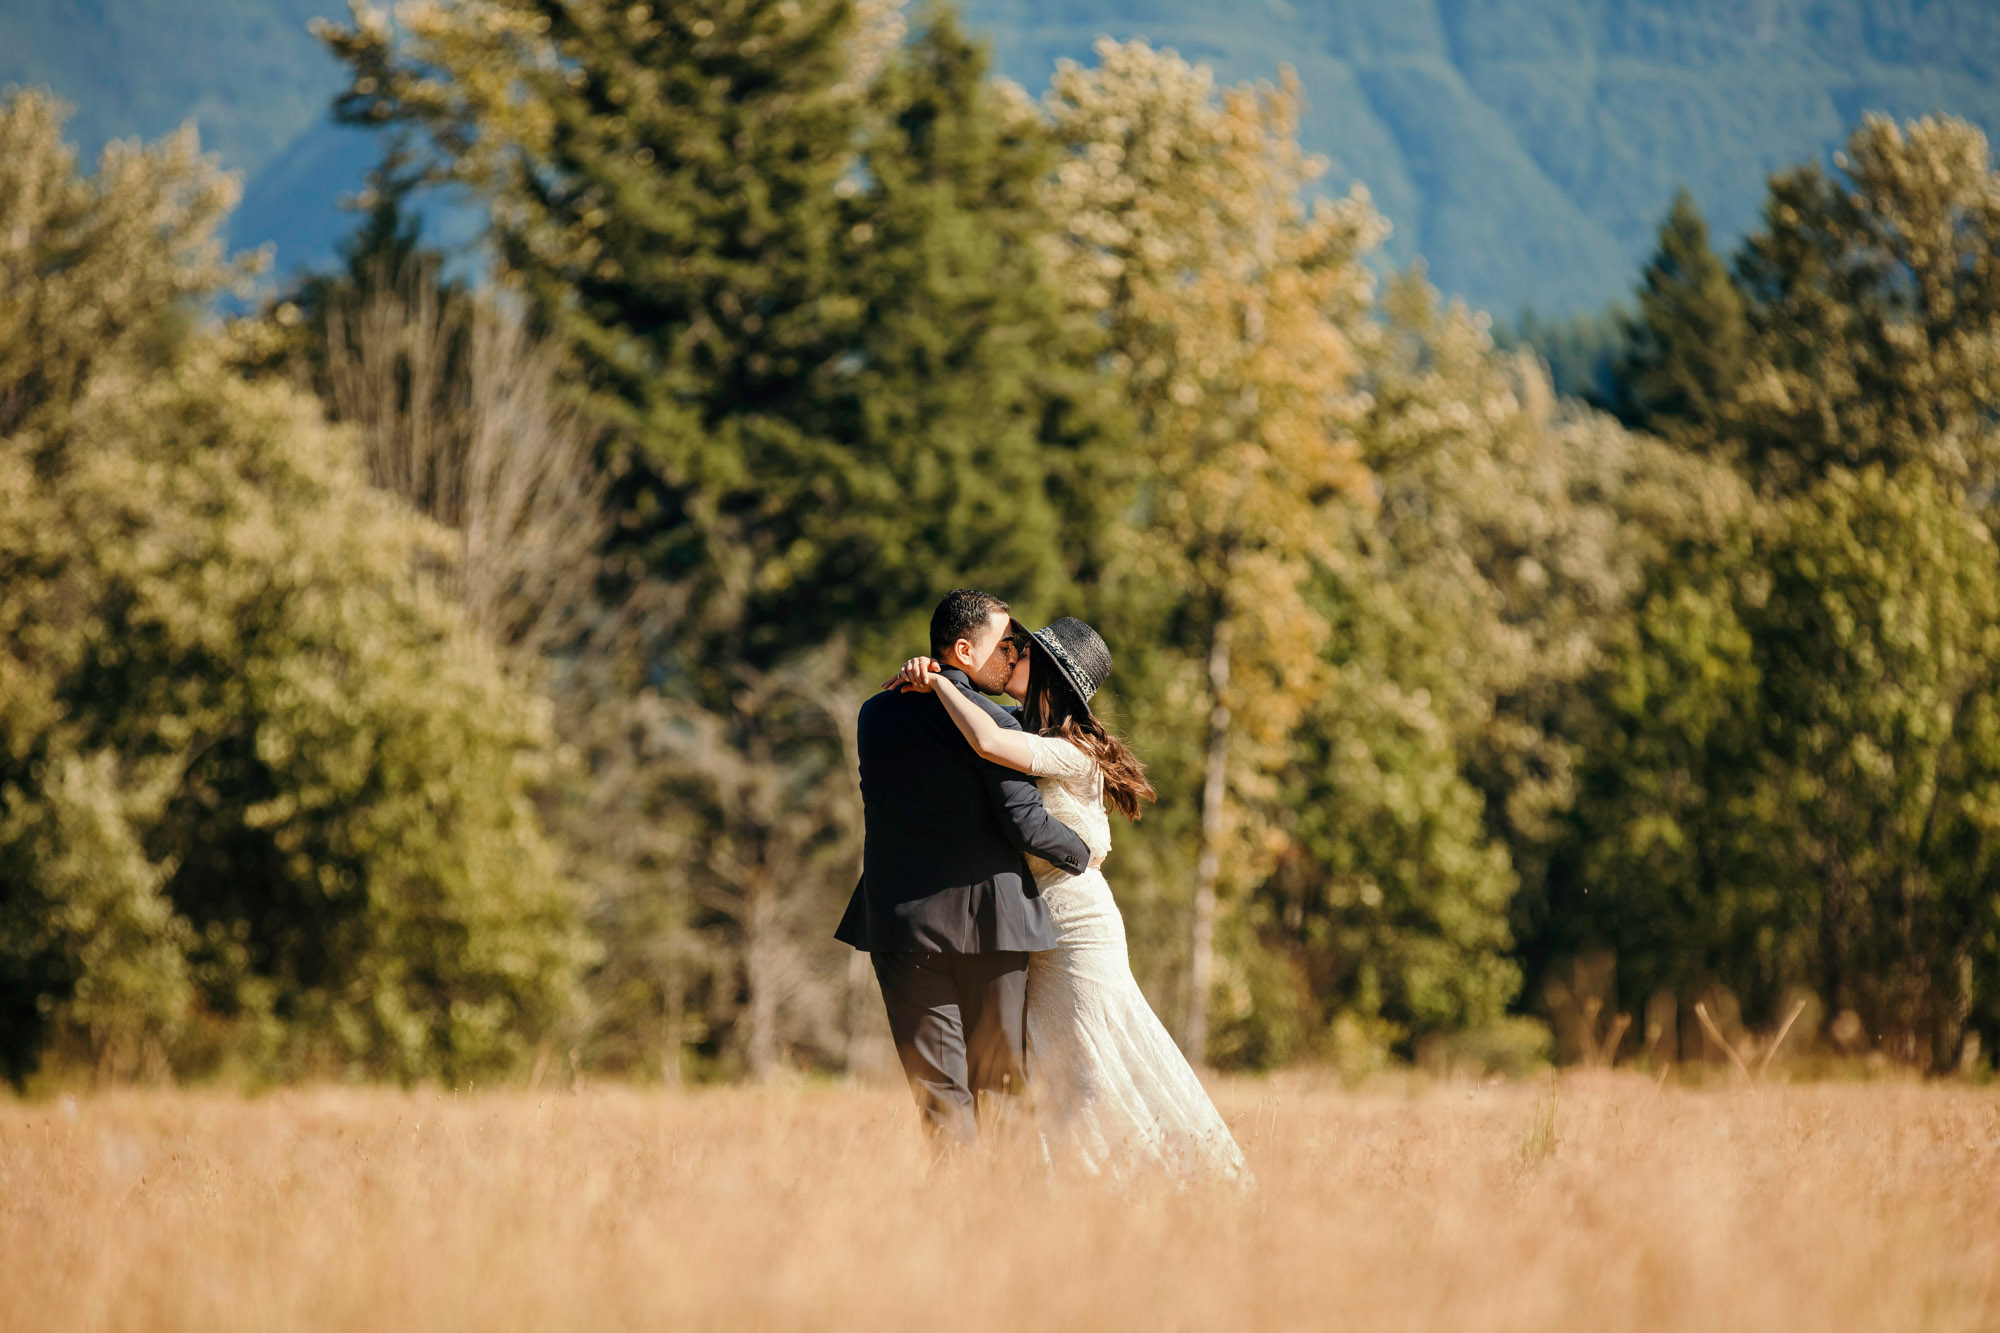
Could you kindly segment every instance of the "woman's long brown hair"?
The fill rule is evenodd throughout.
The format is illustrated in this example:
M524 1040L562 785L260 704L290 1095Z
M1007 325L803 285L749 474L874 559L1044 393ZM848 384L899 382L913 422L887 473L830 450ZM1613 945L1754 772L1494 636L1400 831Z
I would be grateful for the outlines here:
M1021 720L1025 728L1040 735L1059 737L1077 746L1092 758L1103 775L1106 798L1129 820L1138 821L1143 803L1154 801L1158 794L1146 776L1144 765L1123 740L1107 729L1083 706L1082 701L1042 646L1031 638L1029 683Z

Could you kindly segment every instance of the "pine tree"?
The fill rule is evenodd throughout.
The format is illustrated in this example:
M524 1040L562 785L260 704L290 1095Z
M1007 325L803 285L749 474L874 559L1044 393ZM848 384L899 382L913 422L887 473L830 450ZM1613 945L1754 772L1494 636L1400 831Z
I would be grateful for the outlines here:
M836 0L714 0L666 9L603 3L546 6L509 0L417 11L402 38L366 18L327 37L355 71L343 114L421 130L434 177L462 182L490 201L500 269L549 328L570 342L593 404L610 424L620 562L685 610L657 626L639 674L673 722L641 741L650 808L675 809L676 854L661 859L697 908L693 928L739 961L718 966L710 1028L724 1037L709 1054L765 1073L790 1045L825 1059L823 1024L777 994L813 995L837 957L822 931L851 882L851 776L832 709L854 685L921 647L924 617L943 590L972 582L1030 606L1052 600L1071 560L1058 520L1079 507L1078 469L1105 428L1091 327L1065 302L1046 261L1051 222L1038 188L1053 149L1029 106L988 79L986 58L939 6L904 45L893 7ZM773 877L791 847L799 873ZM771 910L771 884L788 894L784 912Z
M1032 600L1051 592L1060 573L1042 446L1075 435L1086 353L1074 352L1037 246L1048 226L1033 187L1048 161L1039 128L986 81L986 60L939 8L907 51L880 50L883 25L844 0L762 0L654 9L612 4L454 6L418 14L403 45L366 21L327 36L356 73L342 113L360 121L404 121L427 132L436 174L470 184L491 200L501 270L577 351L594 399L625 446L615 493L628 541L656 574L686 582L713 641L688 667L724 689L715 662L769 666L859 623L904 646L920 611L953 580L989 583Z
M1629 317L1618 302L1600 310L1578 312L1565 316L1542 316L1531 307L1524 308L1511 328L1497 325L1492 332L1496 346L1504 352L1522 348L1531 349L1546 366L1552 387L1558 395L1575 398L1597 409L1612 410L1618 383L1618 360L1626 350L1626 323Z
M1614 365L1613 408L1625 423L1667 436L1685 436L1712 426L1744 372L1749 340L1743 298L1726 268L1710 247L1707 226L1688 191L1681 189L1660 227L1658 247L1637 290L1638 313L1623 320L1626 346Z
M861 654L889 654L922 641L923 621L948 579L996 588L1024 606L1047 606L1065 584L1062 479L1101 448L1115 424L1094 359L1103 335L1066 302L1049 266L1046 243L1053 227L1038 187L1054 164L1054 144L1026 101L989 79L986 54L963 33L949 7L923 10L916 37L892 57L868 94L858 175L848 206L846 281L862 315L841 369L817 390L812 426L834 451L814 481L818 502L800 506L799 536L820 554L811 593L829 622L849 626Z
M1591 746L1582 816L1588 828L1563 930L1615 947L1633 1000L1660 986L1691 993L1719 978L1751 1012L1776 1020L1786 990L1810 987L1827 1017L1851 1009L1888 1055L1919 1068L1952 1068L1969 1029L1990 1042L2000 1010L1991 982L2000 967L1993 794L2000 786L2000 594L1992 539L1951 487L1920 466L1892 477L1880 467L1832 470L1815 486L1749 512L1723 540L1687 550L1660 578L1597 681L1604 734Z
M540 318L574 347L595 406L618 427L619 503L629 543L655 571L694 582L708 622L725 631L743 626L743 604L782 598L797 583L797 507L823 470L811 464L815 391L851 348L862 311L843 289L847 203L862 105L849 63L860 26L851 0L759 0L660 7L591 2L557 7L510 0L498 4L437 6L413 16L401 41L375 15L323 34L355 73L339 112L354 121L406 123L427 135L433 175L467 185L489 203L500 276L523 289Z
M368 179L359 199L361 217L353 229L336 247L337 265L329 270L303 273L266 303L261 328L241 327L240 350L248 355L245 371L301 370L323 398L327 393L327 352L336 326L351 337L357 316L372 297L389 290L413 296L422 291L425 303L435 308L441 323L461 329L469 314L471 294L466 283L446 274L446 255L423 241L421 216L412 205L423 181L402 144L393 142ZM466 375L464 338L454 337L445 364L435 368L447 381L460 382Z

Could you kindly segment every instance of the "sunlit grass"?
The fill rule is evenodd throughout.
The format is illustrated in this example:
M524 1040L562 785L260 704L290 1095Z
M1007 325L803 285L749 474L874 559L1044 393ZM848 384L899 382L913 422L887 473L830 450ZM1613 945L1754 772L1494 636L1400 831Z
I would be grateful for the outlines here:
M1982 1329L2000 1325L2000 1097L1991 1090L1895 1083L1694 1091L1601 1073L1491 1087L1446 1083L1352 1095L1310 1077L1224 1083L1217 1091L1261 1182L1250 1196L1054 1183L992 1160L930 1178L901 1089L450 1094L312 1089L260 1097L141 1091L0 1106L0 1327L11 1329L539 1329L949 1326L954 1329L1375 1327L1405 1329Z

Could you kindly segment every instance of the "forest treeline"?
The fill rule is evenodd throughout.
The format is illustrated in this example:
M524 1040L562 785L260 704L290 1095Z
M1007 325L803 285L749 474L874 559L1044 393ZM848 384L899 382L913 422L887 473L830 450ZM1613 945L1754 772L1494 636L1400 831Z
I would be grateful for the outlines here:
M391 145L343 262L228 320L205 314L255 270L216 242L233 190L186 133L77 167L51 98L16 91L0 107L0 1056L10 1077L87 1064L105 1077L716 1078L856 1067L881 1023L871 977L830 935L860 861L851 728L858 702L912 652L942 591L985 586L1032 622L1084 615L1114 647L1108 714L1147 760L1162 797L1111 860L1140 979L1191 1052L1228 1068L1321 1058L1357 1074L1395 1056L1512 1069L1548 1055L1676 1061L1716 1054L1694 1016L1741 1049L1806 1003L1794 1040L1934 1070L1982 1065L2000 1030L2000 575L1992 533L2000 428L2000 181L1981 133L1956 120L1864 121L1841 159L1774 175L1763 225L1725 262L1687 199L1674 206L1591 405L1556 395L1540 358L1496 345L1485 317L1378 263L1385 226L1365 194L1318 198L1293 79L1227 88L1173 53L1109 40L1035 96L997 79L949 10L850 0L704 0L679 6L484 0L323 28L352 77L335 110ZM491 282L472 287L418 242L409 196L441 189L482 207Z

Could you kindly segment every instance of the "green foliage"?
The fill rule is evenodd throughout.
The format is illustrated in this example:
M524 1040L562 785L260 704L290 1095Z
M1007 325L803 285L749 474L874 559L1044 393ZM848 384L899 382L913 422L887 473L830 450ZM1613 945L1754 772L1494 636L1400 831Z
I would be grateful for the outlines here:
M1928 117L1903 126L1873 115L1855 130L1839 162L1844 180L1807 166L1773 176L1764 228L1748 239L1740 264L1755 331L1752 358L1721 429L1740 444L1759 483L1784 490L1811 487L1829 468L1925 464L1950 481L1982 490L2000 474L2000 184L1984 134L1961 120Z
M148 858L137 833L149 815L121 785L117 755L101 752L92 755L64 754L43 762L41 791L31 794L16 785L3 789L6 813L0 820L0 876L10 889L0 907L0 1072L17 1083L34 1070L51 1024L82 1040L106 1073L126 1074L163 1061L166 1043L181 1033L193 997L187 955L193 931L161 891L165 873Z
M1788 871L1804 879L1821 994L1831 1006L1855 1009L1899 1058L1930 1066L1954 1064L1973 995L1973 959L1990 960L1999 898L1993 893L1993 798L2000 776L2000 579L1993 542L1953 489L1912 468L1893 480L1872 468L1857 476L1837 471L1786 507L1784 538L1768 553L1772 590L1750 625L1759 644L1766 713L1766 774L1757 791L1759 821L1784 835L1767 843L1776 872Z
M1292 846L1257 896L1262 944L1292 961L1330 1051L1364 1031L1407 1052L1432 1049L1440 1035L1498 1023L1519 989L1515 923L1533 946L1546 908L1543 859L1576 797L1577 740L1570 732L1578 689L1644 589L1649 569L1689 533L1704 530L1737 489L1726 471L1572 406L1558 408L1535 361L1496 350L1478 318L1460 307L1443 307L1415 275L1391 286L1366 363L1370 405L1359 434L1380 501L1355 516L1354 551L1328 581L1333 676L1295 738L1296 756L1283 802Z
M1854 132L1839 182L1806 167L1773 176L1765 225L1738 260L1746 348L1740 369L1711 358L1729 320L1667 317L1730 306L1717 265L1700 246L1692 212L1670 224L1642 302L1664 348L1680 328L1679 378L1638 374L1633 389L1684 404L1655 421L1691 449L1740 459L1763 496L1658 562L1636 618L1621 630L1576 732L1586 770L1570 848L1554 852L1540 940L1552 958L1598 942L1614 947L1627 999L1722 984L1762 1015L1791 987L1807 987L1901 1059L1926 1068L1955 1064L1968 1023L1990 1023L1994 907L1984 828L1995 776L1986 720L1992 711L1994 559L1987 534L1995 442L1991 401L2000 191L1982 136L1959 121L1869 122ZM1677 283L1661 281L1673 250Z
M12 437L34 463L47 464L94 367L110 359L158 362L183 331L190 304L248 273L247 264L225 265L213 231L236 198L232 183L199 159L191 130L170 136L150 150L119 142L106 149L94 179L77 174L74 152L61 140L65 107L40 93L13 93L0 102L0 161L8 169L0 205L15 239L0 256L0 422L0 437Z
M1724 980L1754 1009L1769 1012L1787 985L1810 985L1833 1010L1852 1009L1897 1057L1932 1067L1953 1063L1968 1018L1981 1009L1973 978L1992 969L1991 804L2000 762L1993 725L2000 674L2000 593L1990 537L1956 495L1919 469L1891 480L1878 467L1859 474L1835 470L1813 489L1758 516L1739 534L1662 582L1602 683L1612 733L1600 744L1586 817L1593 831L1573 912L1619 949L1622 979L1638 992Z
M1494 328L1495 345L1503 350L1530 349L1543 360L1554 392L1602 408L1609 404L1618 384L1617 359L1624 346L1624 312L1615 305L1600 312L1581 312L1565 317L1545 317L1531 307L1522 311L1512 326Z
M1054 590L1061 573L1045 491L1045 446L1066 443L1080 428L1064 407L1089 349L1064 336L1060 305L1032 242L1046 228L1033 189L1048 160L1037 127L984 79L984 57L939 13L909 46L893 51L885 19L841 1L771 3L663 10L607 4L566 7L552 25L532 4L436 13L413 25L403 46L367 22L328 38L356 72L345 115L408 124L426 133L437 171L491 199L503 275L521 286L544 321L573 345L596 407L621 430L619 502L629 542L659 576L687 582L713 643L681 666L719 690L718 660L766 666L848 629L871 659L907 643L932 597L958 582L994 583L1026 599Z
M1040 191L1054 148L1029 107L986 77L985 54L938 8L908 42L887 7L773 2L660 10L613 4L439 8L395 34L368 15L327 37L355 74L343 114L409 127L435 178L466 184L492 205L502 277L520 288L540 325L567 344L591 408L608 424L617 567L657 611L606 677L639 694L629 726L577 733L599 772L619 774L625 805L659 819L662 838L632 840L619 869L605 865L597 913L611 947L604 975L622 1014L654 1002L662 1029L679 1029L720 1067L768 1073L782 1054L823 1061L839 1046L825 1027L835 947L806 924L852 887L853 795L841 733L857 692L850 661L883 671L917 647L934 598L959 583L996 586L1024 607L1051 602L1085 545L1060 537L1057 518L1096 512L1090 471L1118 424L1094 369L1101 338L1065 298L1047 264L1050 221Z
M149 1063L225 1058L274 1074L309 1069L455 1078L507 1069L568 1006L581 951L567 885L528 799L547 762L544 712L510 684L419 570L444 556L437 532L365 484L347 438L322 425L317 406L280 385L249 386L228 374L209 336L166 337L174 299L211 289L219 275L211 232L224 189L183 139L152 150L110 152L94 181L75 178L59 150L49 104L30 94L0 105L0 139L10 144L0 224L22 238L0 323L14 330L0 364L0 396L12 414L0 451L7 503L0 511L0 681L0 768L9 900L1 935L9 1067L18 1077L47 1041L80 1034L102 1062L131 1064L117 1048L147 1045Z
M1280 1005L1287 997L1304 1010L1297 1020L1315 1047L1342 1014L1370 1025L1406 1050L1414 1037L1495 1022L1519 989L1519 973L1508 955L1507 907L1517 885L1503 846L1486 835L1483 796L1466 781L1450 737L1426 695L1405 691L1381 676L1382 662L1350 661L1303 727L1295 779L1286 792L1288 849L1274 873L1253 895L1251 913L1264 948L1290 964L1295 981L1290 996L1274 995L1263 1006L1242 1006L1225 1025L1217 1044L1231 1051L1252 1022L1265 1030L1288 1019ZM1277 1047L1265 1062L1274 1063L1295 1052Z
M1463 1067L1532 1067L1548 1032L1516 1013L1521 982L1606 945L1625 1001L1708 992L1756 1020L1802 986L1905 1062L1940 1069L2000 1030L2000 915L1989 848L2000 786L2000 577L1989 532L2000 473L2000 190L1984 138L1964 121L1864 122L1835 168L1785 171L1732 270L1685 192L1665 217L1632 314L1531 319L1503 340L1413 272L1378 293L1367 257L1384 233L1369 196L1315 202L1300 83L1218 87L1212 71L1142 42L1103 42L1095 68L1063 67L1040 106L995 80L950 11L831 0L643 5L495 0L356 14L324 35L348 71L342 116L401 134L345 263L218 342L193 307L236 276L211 239L230 193L185 140L114 151L91 180L63 156L47 102L15 98L0 130L0 304L0 1053L16 1078L52 1049L120 1075L222 1063L419 1077L502 1070L557 1033L607 1067L749 1073L858 1062L857 970L826 937L858 850L849 725L860 694L919 642L932 598L966 581L1101 623L1120 658L1107 703L1151 762L1163 799L1114 862L1140 974L1203 1056L1259 1068L1310 1055L1359 1078L1396 1053ZM1663 190L1587 154L1538 158L1534 209L1506 179L1508 129L1470 111L1542 98L1546 81L1471 48L1447 60L1428 18L1338 13L1341 50L1402 52L1358 81L1430 174L1380 179L1384 201L1432 198L1423 244L1513 254L1555 311L1620 252L1642 246ZM466 186L490 212L502 302L443 283L402 213L416 180ZM1617 233L1507 221L1622 179ZM1448 16L1497 51L1538 27L1493 4ZM603 951L578 1025L575 879ZM1369 117L1349 115L1336 181L1363 157Z
M1720 977L1762 1006L1774 999L1780 982L1762 925L1773 907L1771 894L1758 880L1731 873L1747 850L1726 831L1757 759L1759 675L1753 638L1738 613L1738 591L1758 593L1748 514L1741 513L1718 542L1691 542L1677 552L1612 645L1605 666L1594 684L1600 711L1583 729L1579 865L1557 859L1538 924L1543 953L1562 959L1603 942L1615 949L1626 996L1642 998L1662 988L1689 991Z
M1660 228L1658 249L1645 268L1637 294L1637 315L1622 321L1626 344L1613 367L1616 384L1612 406L1628 424L1666 436L1710 429L1744 373L1749 334L1742 295L1709 244L1707 225L1686 189L1681 190Z
M1053 223L1039 189L1056 153L1044 126L1013 91L989 79L985 51L962 32L950 8L922 9L917 35L891 56L868 93L858 170L867 182L848 203L845 287L863 314L851 346L814 407L831 439L810 458L814 495L798 501L818 566L800 573L813 604L804 624L840 624L864 660L880 660L921 639L931 606L948 585L993 586L1025 606L1045 606L1067 585L1060 517L1089 523L1103 506L1091 489L1092 456L1116 447L1121 423L1095 365L1102 334L1065 300L1045 253Z
M1726 469L1571 405L1554 404L1539 367L1526 358L1496 354L1479 318L1457 306L1438 309L1434 292L1410 278L1389 293L1383 341L1372 370L1372 409L1362 438L1383 492L1364 538L1376 563L1371 580L1356 579L1356 650L1440 713L1468 778L1486 795L1488 826L1506 840L1515 869L1530 888L1519 906L1534 912L1542 858L1575 794L1575 743L1570 729L1578 685L1628 616L1652 569L1689 535L1710 530L1739 504L1740 484Z

